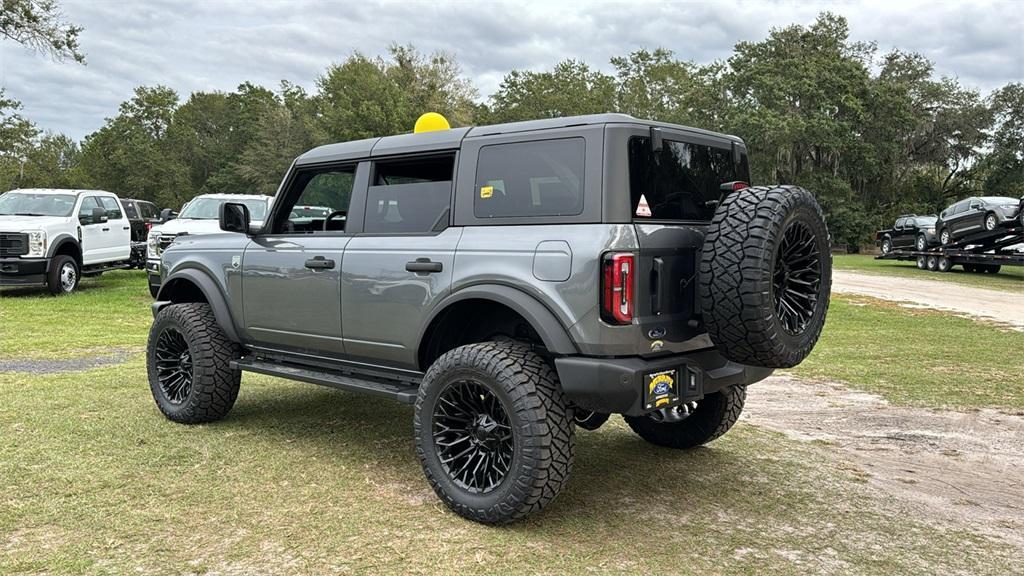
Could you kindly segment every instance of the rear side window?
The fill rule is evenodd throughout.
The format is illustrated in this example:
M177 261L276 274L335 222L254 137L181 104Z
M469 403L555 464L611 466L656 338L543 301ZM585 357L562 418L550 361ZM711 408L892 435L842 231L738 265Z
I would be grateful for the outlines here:
M581 138L561 139L492 145L483 147L479 150L474 197L474 214L481 218L556 216L578 215L583 211L585 139Z
M101 203L103 208L107 210L108 218L114 220L123 218L122 217L121 209L117 200L111 197L106 196L97 197Z
M131 219L139 219L140 217L136 207L135 203L131 202L124 202L123 205L128 218Z
M368 188L364 232L394 234L425 233L440 230L447 226L450 208L454 160L454 156L447 155L442 157L421 158L405 160L377 162L374 167L374 185Z
M633 216L658 220L710 220L720 199L722 184L735 181L750 182L749 171L746 155L742 155L739 162L734 162L731 148L705 145L664 139L661 152L653 152L649 137L632 137L629 144L630 190Z

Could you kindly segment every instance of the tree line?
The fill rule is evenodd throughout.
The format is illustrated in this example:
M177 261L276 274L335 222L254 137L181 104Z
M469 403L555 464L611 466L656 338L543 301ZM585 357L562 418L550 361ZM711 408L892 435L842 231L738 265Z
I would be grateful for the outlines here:
M411 46L392 46L384 58L356 53L329 68L317 79L313 93L285 80L272 89L246 82L231 92L194 92L185 99L167 86L141 86L102 127L79 142L62 134L44 133L22 115L19 103L0 94L0 191L20 187L97 187L175 208L198 193L274 193L292 158L318 144L409 132L420 113L437 110L458 126L612 111L735 134L747 141L754 183L796 183L811 189L823 204L835 242L857 246L868 241L874 228L890 224L899 212L933 213L968 195L1024 196L1024 82L1010 83L986 95L962 86L955 78L937 77L932 63L919 54L896 50L880 54L875 43L851 40L845 18L824 12L811 24L773 29L764 41L737 43L729 59L704 65L681 59L667 49L642 49L611 59L610 74L579 60L565 60L544 71L510 70L495 93L482 102L473 83L463 77L456 57L446 53L423 54Z

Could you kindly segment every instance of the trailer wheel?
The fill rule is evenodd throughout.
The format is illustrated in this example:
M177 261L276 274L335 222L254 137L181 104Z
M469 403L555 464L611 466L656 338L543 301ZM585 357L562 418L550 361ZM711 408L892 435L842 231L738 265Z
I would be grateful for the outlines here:
M951 259L947 257L943 256L938 258L937 267L938 272L949 272L952 268L953 264Z
M1001 265L997 264L985 265L985 273L996 274L1001 270Z
M977 271L977 267L973 264L966 263L962 265L962 266L965 272L972 273L978 272Z
M916 260L917 268L923 270L927 269L927 257L923 256L918 256Z
M935 256L928 256L927 259L926 266L929 271L936 271L938 258Z

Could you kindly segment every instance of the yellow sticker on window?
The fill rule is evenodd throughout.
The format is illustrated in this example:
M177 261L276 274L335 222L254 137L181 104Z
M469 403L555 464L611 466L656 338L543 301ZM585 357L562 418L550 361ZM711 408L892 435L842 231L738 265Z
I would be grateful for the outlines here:
M491 198L493 194L493 186L484 186L480 188L480 198L486 199L487 198Z

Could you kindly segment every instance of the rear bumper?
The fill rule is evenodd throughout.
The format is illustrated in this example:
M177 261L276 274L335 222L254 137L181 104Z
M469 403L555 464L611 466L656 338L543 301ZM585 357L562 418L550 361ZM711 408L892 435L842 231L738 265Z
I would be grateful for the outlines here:
M46 274L49 264L49 259L45 258L33 259L9 258L0 260L0 286L29 286L45 284L46 280Z
M677 381L677 399L658 408L698 399L728 386L753 384L772 374L772 369L742 365L725 359L715 349L697 353L674 355L651 360L635 357L622 358L568 357L555 358L555 364L564 394L576 406L597 412L642 415L652 410L645 391L649 375L670 372Z

